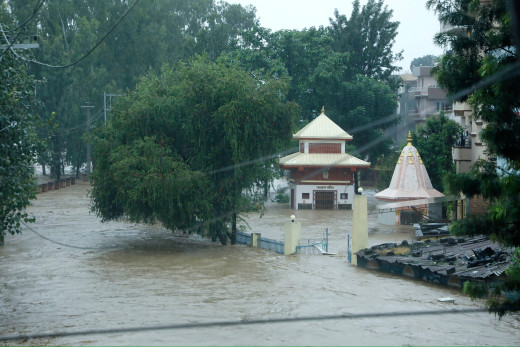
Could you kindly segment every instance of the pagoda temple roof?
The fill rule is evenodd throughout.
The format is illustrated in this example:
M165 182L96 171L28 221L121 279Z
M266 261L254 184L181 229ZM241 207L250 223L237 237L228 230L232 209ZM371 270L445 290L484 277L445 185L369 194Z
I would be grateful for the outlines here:
M304 166L311 167L325 167L323 166L332 167L370 167L370 163L357 158L348 154L344 153L305 153L297 152L280 159L280 163L282 167L300 167Z
M316 118L292 136L295 139L307 139L311 140L315 139L338 140L351 140L354 138L352 136L342 129L335 123L326 116L324 112L324 108L322 108L321 114Z
M378 200L403 200L426 199L445 196L441 193L433 188L429 176L417 149L412 145L410 132L408 135L408 143L403 149L396 165L389 188L374 195Z

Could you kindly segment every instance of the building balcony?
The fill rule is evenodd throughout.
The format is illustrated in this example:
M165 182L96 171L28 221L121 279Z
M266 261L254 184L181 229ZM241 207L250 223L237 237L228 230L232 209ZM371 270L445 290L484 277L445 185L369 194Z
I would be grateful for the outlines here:
M422 114L418 113L416 115L415 113L414 120L417 122L425 122L427 118L428 118L426 114Z
M453 150L453 160L456 161L471 161L472 157L471 152L471 147L454 147Z
M465 111L469 111L471 110L470 106L466 103L459 102L455 102L453 105L453 109L454 111L459 113L462 115L463 115Z
M427 90L427 95L428 99L437 100L442 100L446 99L446 91L443 89L437 86L429 86Z
M433 86L423 87L422 88L418 87L412 88L411 91L412 95L416 98L426 98L432 100L442 100L446 99L446 91L443 89L435 85L431 85Z

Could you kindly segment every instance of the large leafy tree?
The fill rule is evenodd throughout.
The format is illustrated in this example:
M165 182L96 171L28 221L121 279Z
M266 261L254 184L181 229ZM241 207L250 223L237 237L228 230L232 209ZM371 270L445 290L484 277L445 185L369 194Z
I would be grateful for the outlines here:
M451 191L463 193L468 196L480 195L490 203L485 216L469 218L455 223L452 230L456 233L479 234L488 234L494 239L506 245L520 247L520 241L520 121L518 111L520 107L520 77L517 72L519 67L518 47L514 43L513 23L518 23L518 3L512 0L509 4L514 11L507 12L508 2L505 0L483 1L471 0L428 0L428 6L437 12L442 22L450 25L453 29L437 36L437 41L452 48L442 58L436 72L437 81L456 99L467 101L472 107L476 118L483 121L486 125L481 134L491 156L497 156L505 161L505 165L497 168L495 162L479 162L470 173L462 175L449 175L447 179ZM520 299L501 295L508 292L520 291L520 272L518 250L514 265L508 270L509 278L504 284L495 288L489 301L490 309L500 315L512 310L520 310ZM472 294L487 294L487 289L480 291L470 285L465 288Z
M425 66L435 66L439 57L429 54L424 56L415 58L411 61L410 65L410 69L412 72L414 67Z
M27 69L24 63L17 54L10 50L0 50L0 57L0 209L0 246L4 241L4 234L9 233L20 233L21 223L33 221L24 210L30 203L30 199L34 198L36 190L32 161L38 146L35 128L38 118L34 111L35 105L34 90L35 82L32 77L27 74ZM0 44L8 45L4 31L12 30L16 27L6 9L5 4L0 4L0 22L2 26L2 33L0 37ZM18 35L16 31L12 33L13 37Z
M440 191L445 191L443 180L444 175L451 173L455 173L455 166L453 160L452 149L462 132L462 127L454 121L449 119L444 113L440 113L438 116L427 119L425 124L417 128L412 134L413 143L419 152L426 168L431 181L434 188Z
M350 18L335 12L335 18L331 20L331 24L328 30L333 39L333 49L337 52L349 52L349 69L351 74L361 74L368 77L374 77L381 80L391 81L390 76L400 69L394 64L402 58L401 52L394 54L392 50L399 24L400 23L392 20L393 11L386 6L383 0L369 0L361 8L359 0L354 0Z
M179 64L172 68L164 67L160 75L150 74L142 79L133 93L123 99L106 127L101 129L95 141L95 166L92 195L96 212L106 220L127 217L136 222L151 222L158 220L171 229L203 230L192 227L204 224L208 226L210 235L225 245L228 236L234 243L237 215L246 208L243 193L264 177L262 171L268 170L275 159L273 154L288 145L298 108L295 104L286 101L287 81L263 76L253 76L224 59L214 63L207 58L198 57L185 64Z
M51 165L52 174L58 176L65 162L79 169L86 161L85 134L89 128L101 124L103 117L103 92L118 94L129 88L134 88L139 76L151 71L158 72L164 62L172 64L197 54L205 53L213 59L240 46L242 32L254 31L258 23L253 9L247 9L240 6L212 0L185 1L181 0L164 1L160 0L140 1L133 7L134 1L70 0L42 1L9 0L8 4L19 23L31 16L36 2L38 9L26 28L26 32L31 35L39 35L40 48L35 58L46 65L32 64L30 72L47 83L36 90L42 101L40 112L47 122L53 125L39 131L40 136L50 139L48 148L39 157L40 163ZM66 65L84 56L117 23L117 28L84 60L67 68L50 67ZM88 100L95 108L91 110L91 124L86 124L86 111L83 107ZM131 7L132 11L121 21L120 20Z
M395 112L395 92L398 81L390 76L399 68L394 64L401 59L401 55L391 53L399 22L391 21L392 13L381 1L370 0L363 6L356 0L350 17L336 13L329 26L301 30L285 30L248 37L251 43L234 56L249 69L261 67L279 75L287 75L291 77L289 98L302 106L300 118L303 123L310 121L316 117L320 108L324 105L328 116L347 131L355 130L353 143L362 154L374 159L389 151L390 140L382 140L384 131L398 122L397 117L391 117ZM273 62L281 62L281 67Z

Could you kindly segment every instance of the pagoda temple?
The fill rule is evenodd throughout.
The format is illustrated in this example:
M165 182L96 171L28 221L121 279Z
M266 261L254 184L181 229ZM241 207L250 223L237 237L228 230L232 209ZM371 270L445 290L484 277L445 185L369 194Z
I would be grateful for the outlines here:
M350 141L354 138L326 116L322 107L321 114L294 135L293 139L299 140L299 151L280 159L280 164L282 168L290 171L289 185L290 189L290 205L292 209L352 209L356 171L370 168L370 163L345 153L345 141Z
M433 188L432 184L426 169L417 149L412 144L411 134L409 131L407 139L407 144L403 149L394 170L390 186L386 189L374 195L376 199L383 202L402 202L416 200L431 199L445 196ZM434 204L433 203L414 205L411 202L410 205L397 207L389 211L380 211L378 217L378 223L389 225L411 224L419 222L425 215L435 218L440 218L442 213L441 207L438 203Z

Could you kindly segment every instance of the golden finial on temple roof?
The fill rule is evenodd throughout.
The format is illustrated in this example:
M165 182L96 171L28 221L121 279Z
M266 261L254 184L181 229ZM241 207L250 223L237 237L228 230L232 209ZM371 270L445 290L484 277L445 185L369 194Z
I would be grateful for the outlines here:
M408 144L407 142L407 146L412 146L412 140L411 131L409 131L407 138Z
M325 110L323 105L322 107L321 114L324 114Z

